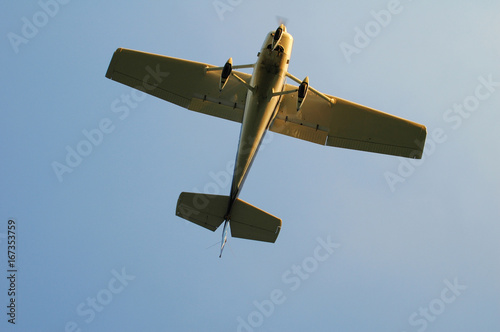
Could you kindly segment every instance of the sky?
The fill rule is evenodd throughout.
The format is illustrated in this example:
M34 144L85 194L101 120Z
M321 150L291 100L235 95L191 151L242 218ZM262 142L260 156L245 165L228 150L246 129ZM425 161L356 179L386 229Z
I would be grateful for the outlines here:
M0 195L0 331L294 331L500 331L500 164L498 124L500 120L500 3L496 1L365 0L353 2L337 1L188 0L176 2L33 0L1 2L0 9L1 48ZM239 197L282 219L282 229L275 244L230 238L222 258L218 258L221 229L212 232L174 216L178 195L184 191L227 194L241 125L193 112L151 96L137 98L132 89L104 77L112 55L118 46L221 66L231 56L235 65L253 63L267 33L277 28L279 17L283 17L295 41L289 71L297 77L309 76L311 86L324 92L426 125L428 132L423 160L416 160L323 146L271 133L266 136ZM12 251L14 267L9 268L9 240L16 242Z

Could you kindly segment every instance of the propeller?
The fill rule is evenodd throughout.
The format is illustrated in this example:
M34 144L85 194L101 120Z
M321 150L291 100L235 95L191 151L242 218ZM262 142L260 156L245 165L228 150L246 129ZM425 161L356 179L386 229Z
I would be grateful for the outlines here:
M278 25L284 24L283 25L287 26L288 18L287 18L280 16L276 16L276 21L277 19Z
M275 50L281 39L283 32L287 31L286 30L286 21L287 19L283 17L277 16L276 18L279 22L279 26L275 31L272 43L272 50Z

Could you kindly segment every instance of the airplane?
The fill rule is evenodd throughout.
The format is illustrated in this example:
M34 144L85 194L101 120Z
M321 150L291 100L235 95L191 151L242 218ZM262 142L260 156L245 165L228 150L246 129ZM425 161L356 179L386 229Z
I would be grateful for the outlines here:
M427 131L425 126L365 106L323 93L310 86L308 76L301 80L288 72L293 42L293 36L287 32L283 23L276 30L268 33L254 64L234 65L231 57L221 68L208 64L121 48L114 52L106 74L108 78L193 111L241 123L241 128L230 192L228 196L198 193L182 192L177 200L176 215L214 232L224 222L219 258L227 241L229 224L232 237L275 243L282 226L282 220L240 199L239 195L266 131L270 131L323 145L418 159L422 156ZM244 68L253 69L252 74L236 71ZM297 83L297 86L285 83L288 78Z

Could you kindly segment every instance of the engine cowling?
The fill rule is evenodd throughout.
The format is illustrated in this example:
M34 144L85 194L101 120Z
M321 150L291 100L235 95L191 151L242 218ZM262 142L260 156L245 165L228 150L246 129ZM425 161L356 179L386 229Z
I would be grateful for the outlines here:
M229 58L222 70L220 79L219 90L222 91L222 90L226 84L229 77L232 71L232 67L233 61L232 63L232 58Z
M306 77L299 86L298 90L297 105L297 112L299 111L307 95L309 85L309 81L308 77Z
M280 25L276 30L273 37L272 44L272 50L275 50L276 47L279 43L282 37L284 30L284 26L282 25Z

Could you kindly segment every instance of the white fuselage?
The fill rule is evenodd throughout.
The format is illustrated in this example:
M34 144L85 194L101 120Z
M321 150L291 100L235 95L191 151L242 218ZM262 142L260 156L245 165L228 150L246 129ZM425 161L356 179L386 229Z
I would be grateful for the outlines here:
M248 90L242 124L231 189L229 213L233 202L238 196L265 133L269 127L277 112L281 96L273 96L273 92L279 92L283 90L293 44L293 39L291 35L284 31L277 47L271 51L271 45L275 31L268 33L255 65L250 83L254 90Z

